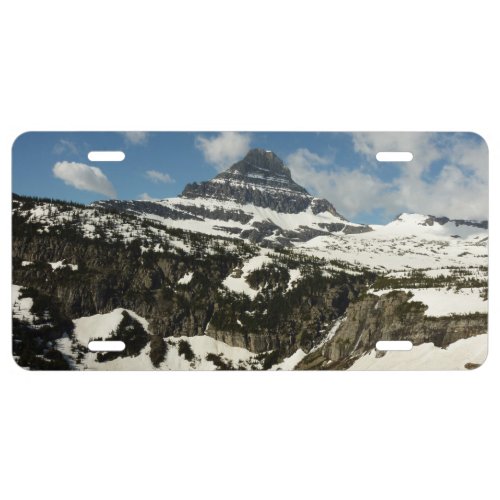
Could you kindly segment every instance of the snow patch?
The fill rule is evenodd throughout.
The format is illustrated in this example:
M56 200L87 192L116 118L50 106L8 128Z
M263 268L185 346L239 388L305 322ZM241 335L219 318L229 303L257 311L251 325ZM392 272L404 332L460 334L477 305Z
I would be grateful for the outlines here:
M178 284L185 285L190 283L192 279L193 275L193 272L189 272L187 273L177 281Z
M236 275L237 271L233 271L233 273L224 280L222 284L231 291L239 294L244 293L253 299L258 295L259 291L251 288L245 278L253 271L261 268L266 264L271 263L272 259L268 255L263 253L246 261L240 270L241 276Z
M260 365L256 359L256 354L251 352L244 348L231 346L206 335L189 337L170 337L166 340L174 345L169 344L166 359L162 364L160 368L170 370L214 370L216 367L213 362L206 360L207 354L221 355L223 360L232 364L234 368L243 367L248 369L250 364L254 364L260 368ZM194 362L188 362L183 356L179 356L177 346L181 340L188 341L195 356Z
M101 338L105 339L109 337L114 330L118 327L123 318L122 312L127 311L131 317L137 320L143 327L148 332L148 321L138 315L134 312L130 310L122 308L118 308L108 313L78 318L73 320L75 326L74 333L79 343L86 347L91 339L96 338Z
M290 356L286 358L281 362L271 367L271 370L294 370L295 368L306 355L306 354L303 350L299 348L295 353Z
M301 277L301 273L300 269L290 269L289 272L290 277L288 283L287 287L287 291L288 291L292 290L294 285Z
M78 265L73 264L65 263L65 259L60 261L54 262L50 262L48 263L52 268L54 270L63 268L68 267L73 271L79 270L78 269Z
M487 334L483 334L466 339L459 340L451 344L445 349L437 347L432 343L425 343L414 347L409 351L388 351L381 357L376 357L376 349L358 359L349 369L354 370L458 370L465 369L466 363L483 364L487 356L488 346Z
M31 309L33 305L33 299L30 297L20 298L20 295L24 287L17 285L12 285L11 305L13 313L13 317L19 320L24 321L31 323L37 318L31 313Z
M410 292L414 295L408 302L421 302L428 306L424 314L427 316L447 316L455 314L459 314L488 313L488 301L481 297L482 288L462 288L457 290L444 288L425 288L411 289L405 288L403 289L394 289L406 292ZM376 291L369 290L370 293L380 296L393 291L385 289Z

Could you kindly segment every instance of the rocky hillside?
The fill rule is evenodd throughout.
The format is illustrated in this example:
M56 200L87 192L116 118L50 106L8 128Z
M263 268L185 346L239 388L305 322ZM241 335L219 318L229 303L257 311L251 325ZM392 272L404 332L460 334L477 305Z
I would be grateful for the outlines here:
M242 347L256 353L276 351L277 359L286 357L302 346L306 348L330 323L343 314L348 303L374 276L368 271L354 274L333 268L326 272L327 263L319 259L282 250L266 250L243 241L160 227L156 223L137 220L129 215L53 201L42 201L18 197L14 201L13 282L22 287L21 296L43 302L50 302L52 314L48 309L44 319L52 315L68 320L111 312L117 308L125 308L148 320L148 333L162 338L184 336L189 337L206 334L231 346ZM116 233L118 227L127 231L126 235Z

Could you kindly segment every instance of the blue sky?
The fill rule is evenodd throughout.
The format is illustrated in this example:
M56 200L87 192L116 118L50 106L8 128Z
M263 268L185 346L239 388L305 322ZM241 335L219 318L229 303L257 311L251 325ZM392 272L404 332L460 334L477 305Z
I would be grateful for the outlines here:
M313 194L329 199L339 211L353 221L369 223L385 223L404 211L463 218L484 219L488 214L487 192L488 188L487 148L483 140L475 134L375 133L253 132L249 133L143 132L35 132L21 135L13 146L13 193L59 198L85 203L108 198L131 199L153 199L178 196L188 182L207 180L239 159L253 146L273 150L291 169L293 178ZM379 163L375 158L377 151L412 151L414 158L410 163ZM90 162L86 155L93 150L122 150L127 157L121 162Z

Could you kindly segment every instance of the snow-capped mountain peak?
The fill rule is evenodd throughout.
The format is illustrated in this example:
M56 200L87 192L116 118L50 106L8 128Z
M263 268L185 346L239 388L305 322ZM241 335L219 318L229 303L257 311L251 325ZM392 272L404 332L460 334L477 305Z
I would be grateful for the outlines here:
M372 240L390 240L401 237L454 240L474 237L478 241L487 234L487 221L478 222L458 220L415 213L403 213L386 225L364 225L350 222L340 215L328 200L315 197L293 180L291 173L284 163L274 152L261 149L252 149L242 159L210 180L188 184L180 196L157 201L115 201L98 202L96 206L101 206L159 222L167 226L218 236L227 236L238 238L269 247L316 245L320 239L328 246L332 244L330 237L363 233L363 238L357 242L363 246L358 253Z
M115 201L97 202L98 205L160 221L167 225L215 235L230 235L270 246L289 246L295 241L306 241L316 236L337 233L355 233L371 231L368 226L349 222L339 214L329 201L313 196L293 180L291 173L284 163L275 153L261 149L252 149L239 161L210 180L187 184L180 197L165 199L157 202L145 201Z
M186 186L182 194L182 198L210 198L222 201L234 201L241 204L249 204L285 213L300 213L312 205L315 212L326 211L337 217L341 217L330 203L326 200L317 201L313 202L314 198L306 190L292 179L291 173L284 163L275 153L261 149L251 149L244 158L216 176L211 180L199 183L191 183Z

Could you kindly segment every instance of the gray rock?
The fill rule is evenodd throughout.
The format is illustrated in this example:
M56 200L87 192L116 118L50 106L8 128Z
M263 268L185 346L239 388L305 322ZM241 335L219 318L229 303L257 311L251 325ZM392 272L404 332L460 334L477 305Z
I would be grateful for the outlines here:
M223 201L228 200L243 204L249 204L285 213L299 213L311 206L315 214L327 210L335 215L340 216L327 200L320 200L311 196L306 189L299 185L292 179L290 171L284 164L282 160L272 152L259 149L252 149L247 154L244 159L236 163L227 170L219 174L210 181L187 184L181 196L188 198L208 197Z

